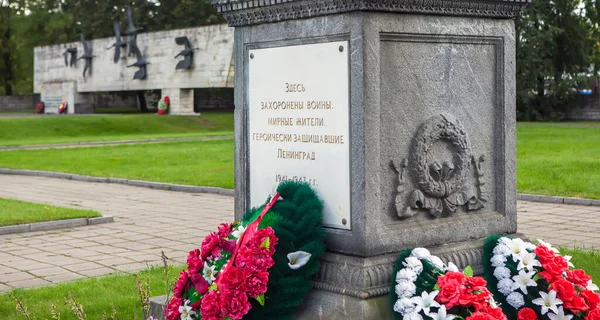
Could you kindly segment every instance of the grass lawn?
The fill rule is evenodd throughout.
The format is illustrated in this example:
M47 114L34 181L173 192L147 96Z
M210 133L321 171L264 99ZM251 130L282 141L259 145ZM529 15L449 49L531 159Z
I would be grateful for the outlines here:
M233 158L233 140L213 140L207 141L173 142L163 143L63 149L28 150L6 151L0 152L0 167L16 169L28 169L71 173L94 176L123 178L203 186L211 186L227 188L234 188Z
M159 116L152 114L118 115L83 116L43 116L15 118L16 117L0 118L0 146L83 142L162 138L204 136L209 135L233 135L233 112L214 112L205 112L200 116Z
M99 217L102 215L95 211L51 206L47 205L27 202L9 199L0 198L0 226L5 226L23 224L55 220L60 220L76 218L88 218Z
M143 319L141 308L140 299L137 293L136 282L133 275L112 275L106 277L94 278L34 289L16 290L15 293L26 307L32 319L52 319L51 311L51 304L55 305L63 320L77 319L64 303L71 293L77 302L82 305L88 319L101 319L105 311L109 320L112 312L111 305L112 300L117 312L117 319ZM166 295L164 268L153 267L139 273L142 279L150 277L151 296ZM7 294L0 294L0 319L21 320L26 318L16 310L16 302ZM169 273L171 280L168 282L172 285L182 267L175 267Z
M517 186L518 192L525 193L600 199L600 123L573 122L575 123L519 123L517 130Z

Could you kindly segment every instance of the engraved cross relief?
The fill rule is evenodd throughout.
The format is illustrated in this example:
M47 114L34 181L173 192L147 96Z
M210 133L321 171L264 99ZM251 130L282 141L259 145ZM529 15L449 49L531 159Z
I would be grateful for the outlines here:
M420 210L427 210L432 217L437 218L450 216L456 212L458 207L464 206L465 211L469 212L478 210L484 207L488 196L485 190L485 181L482 166L484 159L483 155L477 158L471 154L470 141L465 129L455 117L447 113L442 113L428 119L421 127L414 139L413 148L410 160L404 159L400 164L391 162L398 175L399 182L395 202L396 212L400 218L407 218L412 216ZM405 173L410 164L412 176L418 188L412 191L408 198L408 206L404 195ZM447 144L454 151L451 158L441 157L433 151L434 143L439 142ZM477 182L477 187L469 181L472 176L473 167Z

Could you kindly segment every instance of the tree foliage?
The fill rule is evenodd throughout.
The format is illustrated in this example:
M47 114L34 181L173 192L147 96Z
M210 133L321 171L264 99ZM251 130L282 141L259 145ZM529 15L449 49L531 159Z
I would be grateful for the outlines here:
M225 22L208 0L138 0L131 2L127 0L0 0L0 94L31 94L33 90L33 47L78 41L80 32L88 39L93 39L113 36L113 21L119 21L123 31L127 28L126 8L130 2L133 8L133 16L135 27L143 27L148 31L156 31L192 27Z
M551 0L549 1L534 1L521 15L517 20L517 102L518 118L522 120L558 120L564 117L569 111L577 105L578 97L578 89L584 87L588 77L595 75L594 65L598 59L598 46L593 36L593 21L585 7L583 0Z

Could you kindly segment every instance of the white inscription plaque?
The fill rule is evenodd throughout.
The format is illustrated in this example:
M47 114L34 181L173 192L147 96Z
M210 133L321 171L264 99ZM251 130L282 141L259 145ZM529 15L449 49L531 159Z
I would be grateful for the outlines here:
M349 66L347 41L250 50L248 90L249 160L251 207L262 205L278 183L287 180L303 181L310 184L324 202L324 225L332 228L351 229L350 209L349 134Z

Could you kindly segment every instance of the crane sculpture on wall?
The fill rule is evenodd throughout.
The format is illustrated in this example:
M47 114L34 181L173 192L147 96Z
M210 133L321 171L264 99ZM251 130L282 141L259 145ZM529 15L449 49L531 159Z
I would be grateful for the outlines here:
M136 62L126 67L137 67L140 69L135 72L133 79L137 79L141 80L147 77L146 65L149 64L144 58L137 44L137 35L139 31L143 31L145 28L136 28L133 22L132 9L131 5L128 5L127 12L128 24L128 28L126 34L128 36L129 46L129 56L134 55L136 58Z
M65 52L63 53L65 65L65 66L69 67L67 66L73 67L77 58L77 48L69 47L71 48L67 48Z
M194 51L198 50L198 48L192 48L189 40L187 36L184 36L175 38L176 44L180 45L184 45L184 49L175 56L176 59L181 56L184 57L184 60L179 61L176 66L176 70L181 70L190 69L192 63Z
M114 57L113 59L115 64L119 61L121 54L121 48L125 47L126 46L126 42L122 41L120 29L120 26L118 22L114 22L113 26L114 28L116 39L115 43L106 49L108 50L114 47L115 48Z
M92 49L91 49L89 44L85 39L83 34L84 33L80 34L80 40L82 44L83 48L83 55L76 60L79 60L84 59L85 63L83 73L83 77L85 77L88 70L91 72L91 65L92 59L94 56L92 54Z

